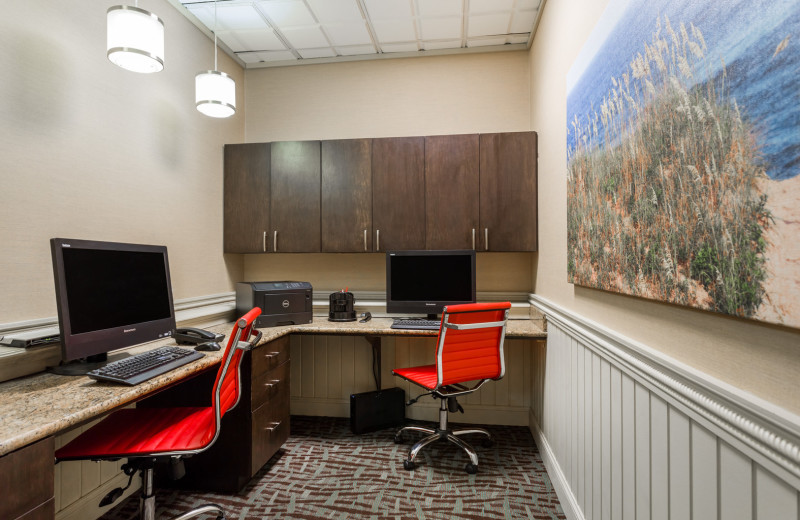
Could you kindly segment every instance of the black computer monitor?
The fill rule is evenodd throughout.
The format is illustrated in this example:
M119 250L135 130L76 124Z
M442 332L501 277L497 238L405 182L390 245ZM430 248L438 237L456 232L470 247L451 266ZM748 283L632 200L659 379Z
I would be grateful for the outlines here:
M389 251L386 255L386 298L387 312L395 314L427 314L429 318L435 318L446 305L472 303L476 302L476 256L474 250L417 250L413 251Z
M75 373L94 368L105 360L109 351L142 343L169 336L176 327L166 246L104 242L72 239L52 238L51 246L62 354L62 363L75 360L84 362L73 369Z

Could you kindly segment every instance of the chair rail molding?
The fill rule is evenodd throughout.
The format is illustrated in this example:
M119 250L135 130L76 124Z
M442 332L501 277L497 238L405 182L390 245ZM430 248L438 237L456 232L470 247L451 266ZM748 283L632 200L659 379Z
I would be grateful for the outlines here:
M685 365L642 344L621 335L597 323L575 314L535 294L530 294L530 304L544 313L548 322L557 325L568 334L687 414L713 431L726 441L740 448L762 465L771 466L795 487L800 489L800 418L785 410Z

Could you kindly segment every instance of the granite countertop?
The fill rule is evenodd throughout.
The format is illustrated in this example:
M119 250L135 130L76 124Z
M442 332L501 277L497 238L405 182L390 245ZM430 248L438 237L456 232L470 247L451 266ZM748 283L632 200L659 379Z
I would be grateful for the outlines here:
M128 386L96 381L84 376L66 376L49 373L41 373L0 383L0 456L48 436L62 432L117 408L133 403L148 394L217 365L222 356L221 352L206 352L203 358L135 386ZM263 337L261 344L292 333L309 334L343 334L364 335L435 336L438 331L391 330L391 318L374 318L367 323L351 322L330 322L326 317L314 317L313 322L309 324L262 328ZM547 335L539 322L522 319L508 321L506 338L543 338ZM132 354L173 342L169 338L128 349ZM208 328L216 332L230 334L232 323Z

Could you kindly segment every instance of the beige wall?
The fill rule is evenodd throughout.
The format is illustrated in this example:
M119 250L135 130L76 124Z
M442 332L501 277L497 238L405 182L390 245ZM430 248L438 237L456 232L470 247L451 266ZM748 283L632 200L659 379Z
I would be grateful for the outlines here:
M596 2L588 0L547 1L530 56L532 129L539 132L539 212L547 217L539 227L540 252L534 274L537 293L553 302L662 352L678 361L780 406L796 414L800 414L800 386L796 383L800 368L800 333L796 330L767 325L580 287L567 283L566 202L566 74L608 2Z
M140 7L153 11L165 22L165 71L150 75L131 73L111 64L105 56L107 8L120 2L67 0L30 0L6 3L0 22L0 71L0 155L3 164L0 173L0 324L56 316L49 239L57 236L103 240L165 244L169 249L174 295L177 299L229 291L241 274L241 257L222 257L222 144L244 140L244 77L242 69L221 52L218 66L237 80L237 115L227 120L215 120L199 114L194 107L194 77L197 72L213 68L213 43L165 0L141 0Z
M526 51L351 62L334 64L257 69L249 70L246 75L246 140L252 142L497 132L502 131L526 131L530 129L529 66ZM348 287L352 290L384 291L385 287L385 258L383 254L365 255L245 255L244 278L251 281L292 279L310 281L315 289L326 290ZM498 254L478 254L477 269L478 291L532 291L532 253Z

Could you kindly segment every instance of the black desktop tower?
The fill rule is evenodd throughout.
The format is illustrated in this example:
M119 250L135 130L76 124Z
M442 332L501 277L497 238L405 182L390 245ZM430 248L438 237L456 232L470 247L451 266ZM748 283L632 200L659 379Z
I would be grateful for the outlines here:
M395 387L381 390L350 395L350 409L351 429L353 433L359 434L402 425L405 417L405 393L403 389Z

